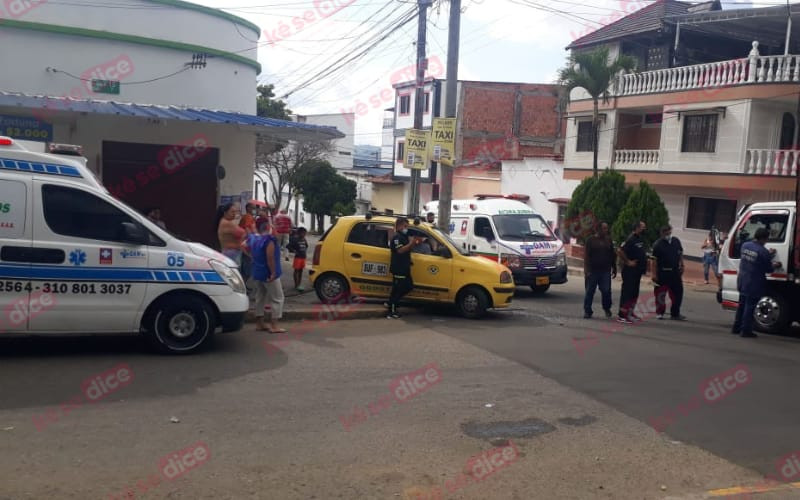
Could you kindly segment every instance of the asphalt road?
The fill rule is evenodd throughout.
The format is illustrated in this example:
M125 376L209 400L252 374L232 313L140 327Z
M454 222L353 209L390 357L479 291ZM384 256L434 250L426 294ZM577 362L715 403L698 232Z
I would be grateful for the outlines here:
M538 297L521 288L512 309L478 321L463 320L449 312L431 309L396 320L343 320L318 325L300 338L267 335L251 329L220 338L216 350L196 356L173 357L150 354L133 338L0 339L0 499L79 498L122 498L128 488L136 498L393 498L416 498L413 494L443 487L448 498L571 499L720 498L720 489L754 484L775 469L778 459L800 449L800 404L796 395L800 334L743 339L727 333L733 316L719 308L712 293L688 292L684 310L689 322L649 319L638 325L622 327L604 319L582 320L579 278ZM711 403L702 398L701 383L736 367L745 370L747 382ZM508 460L491 455L502 467L483 477L492 466L472 457L505 445ZM785 486L772 486L757 498L800 498ZM672 423L653 419L679 407ZM403 384L410 379L425 386L417 391ZM660 421L663 433L648 425Z

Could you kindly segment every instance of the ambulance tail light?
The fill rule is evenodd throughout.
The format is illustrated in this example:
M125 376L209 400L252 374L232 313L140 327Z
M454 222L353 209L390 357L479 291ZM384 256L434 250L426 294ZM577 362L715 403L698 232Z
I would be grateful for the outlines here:
M312 261L312 265L315 266L319 266L320 262L322 246L323 245L318 243L315 247L313 256Z
M13 145L13 141L11 138L0 136L0 146L9 146Z

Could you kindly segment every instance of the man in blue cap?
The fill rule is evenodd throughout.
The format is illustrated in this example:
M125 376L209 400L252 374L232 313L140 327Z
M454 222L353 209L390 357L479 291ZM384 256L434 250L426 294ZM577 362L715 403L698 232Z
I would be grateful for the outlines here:
M753 338L758 337L753 331L753 318L756 305L766 291L766 275L772 273L774 269L781 267L781 262L772 262L772 258L775 253L775 249L766 250L765 245L769 237L769 231L763 227L756 230L754 239L743 243L741 250L741 257L737 282L737 288L739 292L739 301L734 324L730 333L738 334L746 338Z

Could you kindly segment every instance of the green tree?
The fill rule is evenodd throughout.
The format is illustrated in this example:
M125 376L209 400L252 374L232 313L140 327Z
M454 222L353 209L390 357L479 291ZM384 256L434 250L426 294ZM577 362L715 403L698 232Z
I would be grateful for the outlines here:
M595 218L599 222L607 222L611 227L618 218L623 207L629 199L632 189L625 184L625 176L618 172L611 170L605 170L597 179L591 188L587 196L586 204L586 208Z
M592 130L593 176L598 178L598 135L599 113L599 101L602 97L603 102L607 104L609 97L609 90L612 85L616 91L620 74L633 71L637 61L631 56L621 55L613 61L609 60L609 48L604 46L589 52L574 53L568 62L566 67L559 71L559 83L565 87L567 100L571 91L576 88L583 88L591 97L593 101Z
M324 216L348 215L355 212L354 203L356 196L356 182L339 175L329 162L322 160L308 161L297 174L295 180L295 186L304 199L304 210L316 216L318 223L317 228L320 232L324 231Z
M587 202L589 193L596 180L594 177L587 177L582 180L578 186L574 190L566 211L566 217L568 220L572 220L588 209Z
M666 207L658 194L646 181L642 180L637 187L633 190L612 227L612 234L615 241L621 242L625 240L632 230L634 224L642 220L646 223L647 229L643 235L643 239L648 248L659 238L659 229L669 223L669 216Z
M274 93L274 85L270 84L266 85L258 85L257 90L258 94L257 99L257 116L273 118L285 120L290 120L291 110L287 108L287 105L283 100L277 99Z

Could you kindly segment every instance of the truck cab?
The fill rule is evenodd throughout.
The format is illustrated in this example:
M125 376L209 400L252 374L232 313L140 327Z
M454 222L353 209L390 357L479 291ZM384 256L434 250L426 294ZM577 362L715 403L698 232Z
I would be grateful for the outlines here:
M739 294L737 284L742 244L752 239L757 229L766 228L769 232L769 238L765 246L769 249L775 249L775 260L782 265L768 275L768 293L759 300L754 315L754 326L760 331L771 333L778 333L786 330L793 321L800 321L800 310L794 306L800 301L800 279L795 261L794 251L796 236L797 212L796 201L756 203L742 210L722 247L719 262L719 270L722 276L718 298L723 308L736 311L739 301Z

